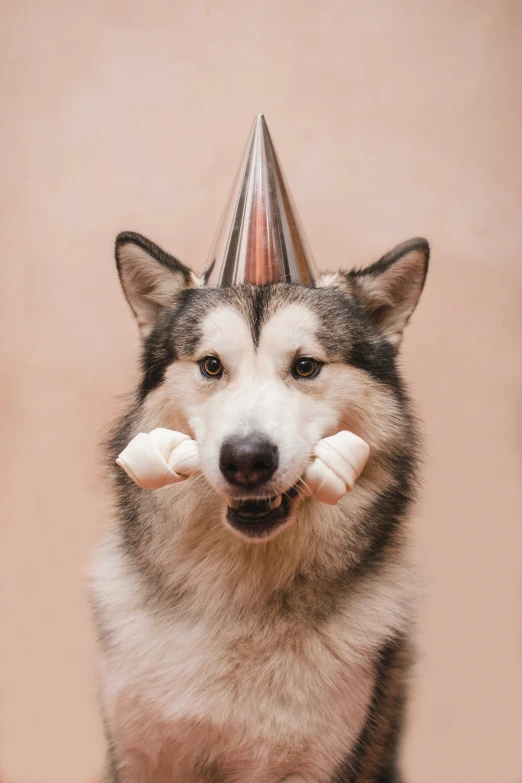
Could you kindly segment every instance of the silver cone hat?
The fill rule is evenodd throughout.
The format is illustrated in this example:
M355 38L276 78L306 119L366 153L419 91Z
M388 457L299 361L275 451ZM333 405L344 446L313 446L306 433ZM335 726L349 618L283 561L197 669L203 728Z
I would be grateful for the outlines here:
M268 283L287 282L310 285L318 278L312 254L276 153L263 115L258 115L255 120L241 165L206 264L208 284L212 286L226 286L242 283L261 285Z

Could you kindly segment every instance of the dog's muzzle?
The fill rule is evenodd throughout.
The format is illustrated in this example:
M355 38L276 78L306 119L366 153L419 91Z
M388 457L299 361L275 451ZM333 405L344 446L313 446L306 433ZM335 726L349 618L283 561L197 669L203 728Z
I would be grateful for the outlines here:
M270 499L260 499L256 498L243 500L230 500L227 511L227 520L231 527L247 537L260 539L268 537L286 522L290 516L292 501L297 495L297 490L293 487L289 491Z

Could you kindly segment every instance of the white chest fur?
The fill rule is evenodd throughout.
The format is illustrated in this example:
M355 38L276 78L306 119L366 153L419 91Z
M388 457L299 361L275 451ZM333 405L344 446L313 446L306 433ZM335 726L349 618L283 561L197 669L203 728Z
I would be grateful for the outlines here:
M316 623L308 617L282 616L274 623L273 615L259 612L241 614L229 610L209 588L208 611L186 612L147 601L141 581L114 544L99 553L92 587L107 641L99 664L105 716L125 773L131 783L222 783L274 783L288 779L308 783L326 783L355 742L365 720L375 679L372 651L405 620L404 597L389 589L395 575L358 590L327 623Z

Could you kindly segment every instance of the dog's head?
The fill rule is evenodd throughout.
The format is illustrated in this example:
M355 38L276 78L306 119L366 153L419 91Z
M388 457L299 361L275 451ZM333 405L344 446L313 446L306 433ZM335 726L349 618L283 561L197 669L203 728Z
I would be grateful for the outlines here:
M226 521L235 531L248 538L266 539L287 524L298 501L301 479L317 440L347 428L364 438L378 457L400 437L402 386L397 372L396 357L404 328L414 310L423 287L428 266L429 248L425 239L415 239L401 245L366 269L324 275L316 288L281 283L264 286L205 287L205 280L139 234L119 234L116 244L117 265L124 292L138 323L143 341L143 374L139 392L142 430L162 426L187 432L198 440L204 475L212 487L227 501Z

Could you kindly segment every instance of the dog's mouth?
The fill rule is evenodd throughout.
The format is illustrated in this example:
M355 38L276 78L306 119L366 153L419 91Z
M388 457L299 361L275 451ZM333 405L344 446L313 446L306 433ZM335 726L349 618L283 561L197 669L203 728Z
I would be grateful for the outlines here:
M227 511L227 521L235 529L249 538L265 538L269 536L287 521L291 513L292 501L298 493L294 487L289 490L275 497L266 499L258 498L230 500Z

